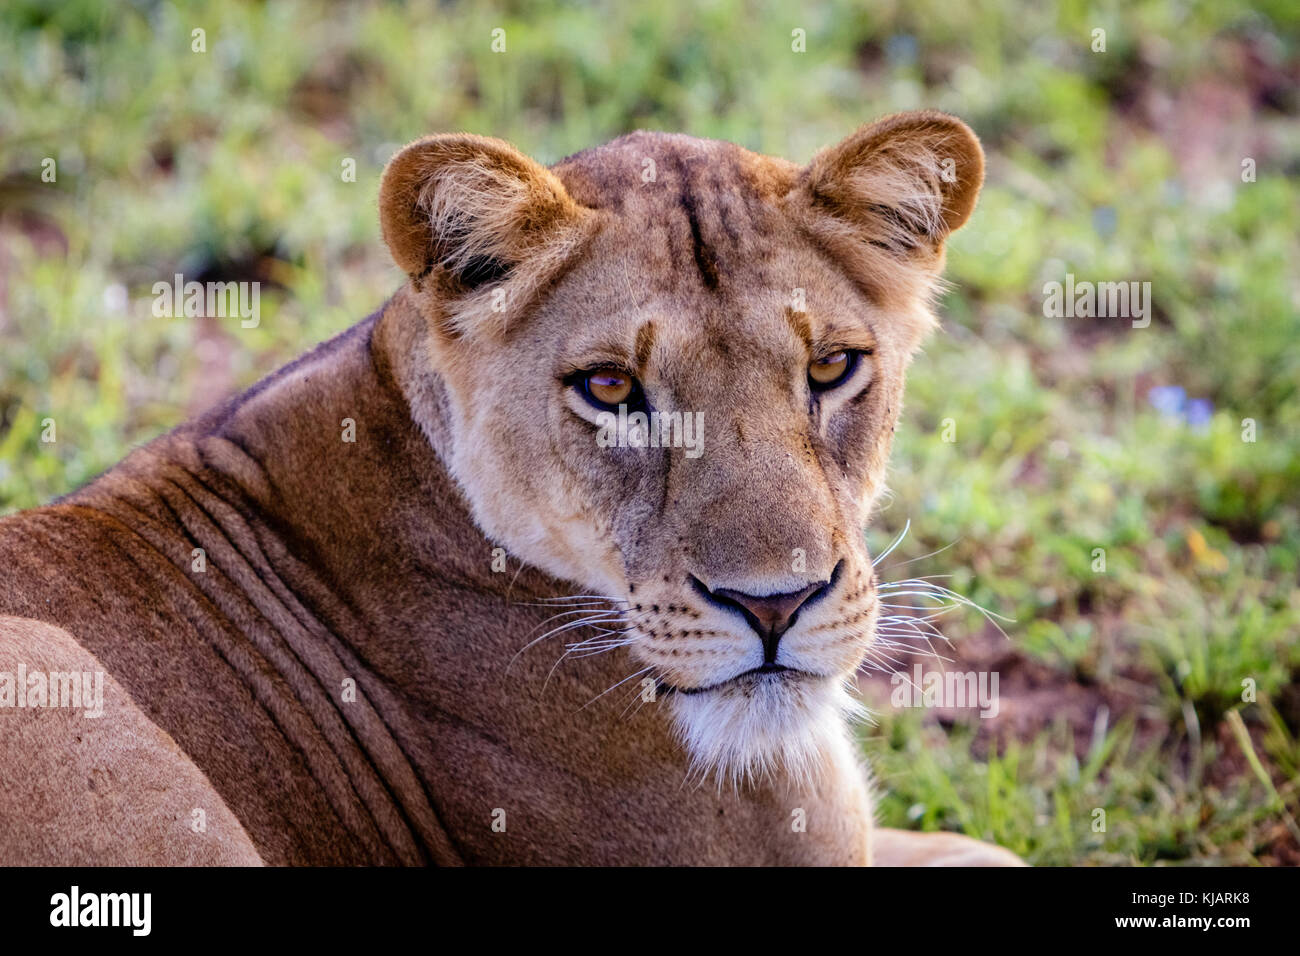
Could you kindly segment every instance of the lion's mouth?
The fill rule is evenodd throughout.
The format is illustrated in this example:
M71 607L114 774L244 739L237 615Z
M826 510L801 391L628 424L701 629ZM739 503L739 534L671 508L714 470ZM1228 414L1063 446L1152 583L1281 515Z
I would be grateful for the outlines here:
M803 670L772 663L766 663L715 683L691 687L681 687L664 682L660 685L661 689L688 695L702 694L733 686L742 686L746 684L755 684L761 681L770 682L777 680L813 679L819 676Z

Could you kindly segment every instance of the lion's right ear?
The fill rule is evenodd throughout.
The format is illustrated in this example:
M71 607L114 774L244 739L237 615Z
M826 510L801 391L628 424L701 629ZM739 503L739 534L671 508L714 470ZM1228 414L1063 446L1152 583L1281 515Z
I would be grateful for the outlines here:
M379 200L382 233L395 262L416 280L437 269L463 291L501 282L516 272L544 270L546 259L558 259L579 233L587 210L575 203L554 174L501 140L466 134L429 136L404 147L389 163L382 178Z

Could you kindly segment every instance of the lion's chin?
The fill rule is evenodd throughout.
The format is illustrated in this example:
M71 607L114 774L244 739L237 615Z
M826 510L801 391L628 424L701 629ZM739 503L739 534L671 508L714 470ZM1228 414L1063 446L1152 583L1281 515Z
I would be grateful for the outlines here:
M677 732L691 759L690 774L701 783L713 778L720 788L728 783L734 788L785 778L798 789L816 784L837 754L843 753L850 720L861 718L865 712L840 680L795 673L751 673L703 692L672 694L672 714Z

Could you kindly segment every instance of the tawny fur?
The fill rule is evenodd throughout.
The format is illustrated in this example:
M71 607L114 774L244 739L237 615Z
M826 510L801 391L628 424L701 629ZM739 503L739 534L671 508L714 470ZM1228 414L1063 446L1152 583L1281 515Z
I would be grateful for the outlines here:
M947 235L970 216L983 174L979 143L961 122L929 112L884 119L818 155L806 169L717 142L639 132L544 169L500 141L465 135L432 137L407 147L388 167L379 197L384 239L410 280L380 312L217 409L138 450L97 481L49 506L0 520L0 671L23 661L103 669L110 677L110 713L90 728L65 711L0 710L0 863L869 863L872 853L871 797L846 724L852 704L843 691L873 639L877 593L862 531L881 486L907 364L933 320L928 307ZM704 412L706 450L599 448L567 374L608 361L633 366L661 411ZM800 673L736 677L763 660L758 639L737 615L704 601L686 582L771 594L829 578L838 565L837 585L783 637L778 661ZM884 831L885 860L1014 863L1006 852L952 835L936 840ZM811 406L803 377L812 353L828 343L870 351L853 388ZM596 628L545 633L591 614ZM565 633L594 651L564 655ZM345 418L355 422L355 442L342 441Z

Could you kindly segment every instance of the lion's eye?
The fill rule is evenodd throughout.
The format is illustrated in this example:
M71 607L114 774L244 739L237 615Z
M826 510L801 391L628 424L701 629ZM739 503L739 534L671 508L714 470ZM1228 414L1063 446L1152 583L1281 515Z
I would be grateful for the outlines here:
M849 377L856 366L861 353L854 350L841 350L811 362L808 369L809 384L814 391L823 391L839 385Z
M605 368L593 370L583 374L575 384L588 400L599 408L616 411L619 405L636 405L640 389L638 384L632 376L618 370Z

